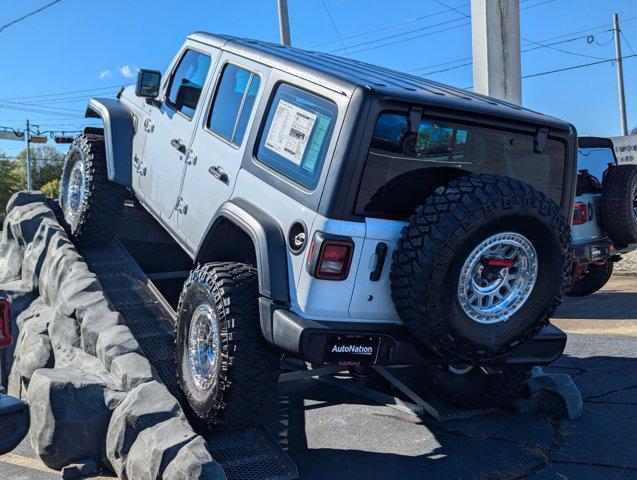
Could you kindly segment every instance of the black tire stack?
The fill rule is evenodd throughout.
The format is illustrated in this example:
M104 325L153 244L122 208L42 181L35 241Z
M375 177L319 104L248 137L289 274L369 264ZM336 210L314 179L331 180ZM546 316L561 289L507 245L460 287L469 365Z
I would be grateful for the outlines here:
M617 165L610 167L604 177L602 185L602 195L601 212L604 228L611 239L619 248L637 242L637 165Z

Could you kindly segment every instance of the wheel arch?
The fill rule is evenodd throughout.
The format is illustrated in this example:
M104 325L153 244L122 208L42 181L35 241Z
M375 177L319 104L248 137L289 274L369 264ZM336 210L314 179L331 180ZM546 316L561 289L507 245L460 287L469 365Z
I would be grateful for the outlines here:
M287 251L285 237L279 225L268 213L244 199L236 198L226 202L220 207L212 221L204 238L195 255L195 264L217 261L255 261L258 271L259 294L275 301L290 302Z
M132 186L132 144L135 131L134 117L126 106L116 99L98 98L93 98L89 100L85 114L85 118L100 118L103 123L103 130L106 158L108 180L128 188ZM94 133L94 127L87 127L90 133Z

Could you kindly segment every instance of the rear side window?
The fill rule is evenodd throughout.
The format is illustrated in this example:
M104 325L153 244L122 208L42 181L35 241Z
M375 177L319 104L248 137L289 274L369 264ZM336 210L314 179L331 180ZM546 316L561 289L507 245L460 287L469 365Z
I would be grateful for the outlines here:
M307 188L312 189L317 185L333 131L337 110L336 105L325 99L286 84L281 84L277 89L269 110L259 144L257 155L258 160Z
M170 81L170 85L167 98L167 103L173 108L192 118L195 112L210 67L211 59L208 55L192 50L186 50Z
M207 127L214 132L231 143L237 145L241 144L246 130L248 121L259 89L260 81L259 76L250 71L232 64L227 64L223 70L208 121Z

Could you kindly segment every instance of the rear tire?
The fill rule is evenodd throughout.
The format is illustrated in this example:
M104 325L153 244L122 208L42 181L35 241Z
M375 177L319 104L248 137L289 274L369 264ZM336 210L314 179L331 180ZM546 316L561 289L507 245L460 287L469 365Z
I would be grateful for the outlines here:
M276 390L279 373L279 357L273 348L268 345L261 332L258 307L258 289L257 270L254 266L238 263L210 263L193 270L183 287L177 312L176 358L178 379L192 412L198 420L225 430L235 430L257 425L265 415L269 413L276 398Z
M620 165L609 168L603 180L601 211L603 225L611 240L618 246L622 247L637 242L637 165Z
M515 399L525 397L528 392L527 382L531 374L531 367L505 367L495 372L485 372L482 368L475 366L464 366L456 367L447 365L443 366L432 365L426 367L429 381L440 396L450 402L463 407L473 408L500 407L508 405Z
M567 292L567 296L578 297L587 296L598 291L605 286L612 276L613 272L614 264L613 262L605 262L603 265L589 264L586 269Z
M72 144L66 157L61 178L59 204L63 214L65 226L71 238L80 246L93 247L107 245L112 241L121 217L126 190L121 186L108 181L104 141L104 136L95 134L83 134L76 138Z

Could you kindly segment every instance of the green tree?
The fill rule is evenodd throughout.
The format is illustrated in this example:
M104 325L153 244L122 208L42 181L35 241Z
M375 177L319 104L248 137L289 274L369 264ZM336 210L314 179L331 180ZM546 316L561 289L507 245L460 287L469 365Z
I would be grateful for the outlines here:
M23 188L22 173L22 169L20 163L7 157L4 153L0 151L0 216L3 216L5 207L12 194Z
M46 184L61 177L65 155L52 146L48 145L30 147L32 181L34 190L39 190ZM26 148L19 153L17 157L21 164L23 173L24 183L26 186Z

